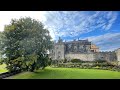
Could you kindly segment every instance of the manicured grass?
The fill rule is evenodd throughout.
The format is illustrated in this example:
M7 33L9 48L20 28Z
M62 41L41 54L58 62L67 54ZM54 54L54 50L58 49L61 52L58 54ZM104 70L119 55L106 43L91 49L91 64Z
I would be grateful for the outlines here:
M43 70L39 70L35 72L25 72L18 74L14 76L9 77L8 79L120 79L120 72L105 70L88 69L84 69L72 68L54 68L48 67Z
M0 66L0 73L8 72L7 71L6 67L5 69L6 65L4 64L3 64L1 65Z

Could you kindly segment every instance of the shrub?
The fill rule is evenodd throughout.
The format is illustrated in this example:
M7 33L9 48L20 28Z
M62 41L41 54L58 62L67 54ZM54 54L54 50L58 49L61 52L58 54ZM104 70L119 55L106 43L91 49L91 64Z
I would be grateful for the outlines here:
M95 62L97 63L93 63L93 67L99 66L102 67L113 66L113 65L107 62L103 62L101 63Z
M74 63L78 63L83 62L79 59L72 59L71 62Z
M92 68L96 69L100 69L100 67L98 66Z
M90 63L86 62L88 63L62 63L54 64L55 67L62 67L71 68L75 68L88 69L96 69L109 70L116 71L120 71L120 66L111 65L111 64L107 62L97 63Z
M65 58L63 62L63 63L67 63L67 59Z
M103 63L108 61L105 60L96 60L92 62L96 63Z

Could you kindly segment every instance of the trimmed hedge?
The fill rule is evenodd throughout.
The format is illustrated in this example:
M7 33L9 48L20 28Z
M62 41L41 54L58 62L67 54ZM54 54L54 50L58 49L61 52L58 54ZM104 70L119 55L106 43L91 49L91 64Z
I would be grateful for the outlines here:
M72 59L69 63L67 60L63 60L59 61L60 60L56 60L51 64L55 67L61 67L65 68L63 67L68 68L80 68L83 69L81 68L86 69L96 69L109 70L116 71L120 71L120 67L115 64L114 64L110 62L104 61L106 60L102 60L88 61L83 61L79 59Z
M108 64L109 63L103 62L105 63L91 63L93 64L89 63L60 63L54 66L58 67L69 68L74 68L87 69L96 69L109 70L116 71L120 71L120 67Z
M82 62L82 60L78 59L72 59L71 62L74 63L78 63Z

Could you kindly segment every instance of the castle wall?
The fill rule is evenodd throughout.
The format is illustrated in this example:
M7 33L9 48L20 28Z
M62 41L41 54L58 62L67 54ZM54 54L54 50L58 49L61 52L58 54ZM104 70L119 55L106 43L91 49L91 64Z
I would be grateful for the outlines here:
M120 49L118 49L115 51L117 56L117 61L119 61L120 63Z
M97 60L101 60L112 61L116 61L117 60L116 53L114 52L97 52L99 53L94 53L94 58Z
M69 60L74 59L79 59L84 61L88 61L101 60L112 61L116 61L117 60L116 53L114 52L98 52L100 53L95 53L81 54L67 54L66 53L65 58ZM119 58L120 60L120 57Z
M94 54L66 54L65 57L67 60L75 59L79 59L85 61L92 61L96 58L94 58Z
M55 55L54 57L56 58L53 58L58 60L59 59L64 59L64 55L65 55L64 51L65 47L64 44L59 44L55 46L55 51L54 49Z
M53 55L54 58L52 59L57 60L65 59L66 58L68 60L75 59L79 59L85 61L101 60L112 61L120 61L120 50L116 52L102 52L88 53L79 53L75 54L73 53L69 53L69 54L64 52L64 45L62 46L60 46L59 49L55 49L55 55ZM59 51L60 53L61 54L58 53Z
M97 52L92 52L91 49L91 43L89 42L83 41L85 40L80 41L79 39L79 41L65 42L65 43L61 41L61 39L57 42L59 43L55 43L54 46L53 50L51 51L50 56L52 59L53 60L62 60L66 58L68 60L75 59L79 59L85 61L101 60L112 61L120 61L120 49L115 50L117 51L109 52L99 52L95 51Z

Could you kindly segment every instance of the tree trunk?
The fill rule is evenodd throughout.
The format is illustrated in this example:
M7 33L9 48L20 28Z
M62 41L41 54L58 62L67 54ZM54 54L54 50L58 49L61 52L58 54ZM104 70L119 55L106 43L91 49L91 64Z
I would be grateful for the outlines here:
M30 69L30 72L34 72L34 70L32 69Z
M44 68L46 67L42 67L42 71Z
M34 72L35 67L35 63L31 66L33 67L29 70L32 72Z

